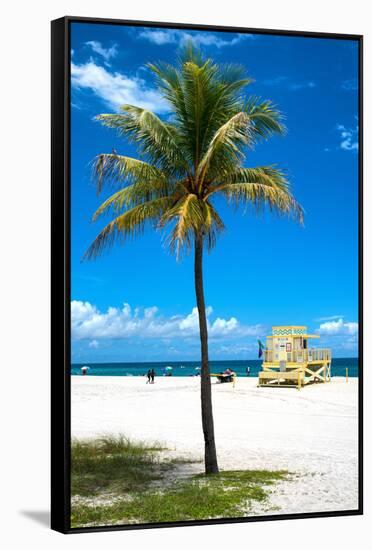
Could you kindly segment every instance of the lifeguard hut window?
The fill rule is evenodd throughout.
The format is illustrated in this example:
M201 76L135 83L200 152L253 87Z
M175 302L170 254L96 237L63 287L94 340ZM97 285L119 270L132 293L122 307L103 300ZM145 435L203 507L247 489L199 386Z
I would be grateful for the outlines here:
M307 339L304 339L303 342L303 349L307 349Z

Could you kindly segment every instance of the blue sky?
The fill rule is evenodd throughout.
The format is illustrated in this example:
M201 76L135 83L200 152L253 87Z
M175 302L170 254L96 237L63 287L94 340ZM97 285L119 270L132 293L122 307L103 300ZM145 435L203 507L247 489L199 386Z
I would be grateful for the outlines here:
M205 255L205 290L210 333L210 355L212 359L247 359L257 357L257 338L263 339L275 324L303 324L322 335L319 344L332 346L335 357L357 356L358 308L357 234L358 136L358 42L345 40L191 31L74 23L71 29L72 66L71 75L71 180L72 358L73 362L197 360L199 352L193 281L192 254L177 262L164 247L161 233L148 232L141 238L113 248L95 261L81 262L84 252L108 219L93 224L90 217L109 191L98 197L91 179L90 163L97 153L116 151L129 156L136 156L135 148L92 119L98 114L116 112L122 103L131 103L154 110L161 117L168 117L168 107L156 88L145 63L162 60L174 63L179 46L190 38L209 56L217 62L242 63L253 80L246 93L272 100L286 116L287 135L261 143L247 154L245 165L256 166L276 163L287 171L296 197L305 209L305 227L265 214L258 217L249 212L236 211L220 203L220 212L227 229L210 255Z

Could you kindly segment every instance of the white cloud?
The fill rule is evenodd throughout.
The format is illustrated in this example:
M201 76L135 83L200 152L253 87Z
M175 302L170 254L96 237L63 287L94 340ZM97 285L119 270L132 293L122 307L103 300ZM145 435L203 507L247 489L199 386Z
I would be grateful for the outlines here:
M341 83L341 87L343 90L350 91L354 91L358 90L358 82L356 78L355 79L351 79L345 80Z
M198 312L196 307L194 307L191 312L190 314L189 314L184 318L179 321L179 329L182 331L189 331L196 332L198 328L199 319L198 316ZM207 317L212 313L212 309L211 307L207 307L206 309L206 313ZM177 320L177 316L175 319Z
M228 334L233 332L240 327L237 319L234 317L232 317L228 320L217 318L214 322L211 328L210 333L211 336L223 334Z
M342 350L349 350L356 351L358 348L357 334L353 336L348 338L343 338L343 339L340 346Z
M112 58L116 56L118 52L117 48L117 44L112 44L114 45L108 48L104 48L100 42L96 41L89 41L85 43L88 47L89 47L96 53L102 56L105 60L107 62Z
M277 86L281 84L285 83L288 81L288 77L283 75L280 75L275 77L263 80L263 84L271 86Z
M321 334L330 335L356 335L358 332L358 322L345 322L342 317L337 320L326 321L320 325L317 331Z
M97 340L93 340L89 342L88 347L90 348L97 349L99 346L99 342Z
M158 112L168 112L169 108L163 98L157 90L149 87L143 79L136 77L130 77L118 72L111 72L104 67L97 65L92 59L89 62L82 64L71 63L71 80L72 86L76 89L84 89L92 92L112 109L117 110L122 104L132 104Z
M181 45L190 40L196 45L201 46L213 46L218 48L235 45L247 39L255 39L256 37L251 34L235 33L232 39L227 39L211 32L194 32L194 33L178 30L164 29L166 30L147 30L140 33L139 36L157 45L174 44L180 43Z
M269 79L265 79L263 82L264 85L273 86L281 86L291 91L298 91L304 89L311 89L317 87L317 83L313 81L293 82L288 76L280 75Z
M315 319L313 319L317 322L319 322L328 321L337 320L344 317L344 315L334 315L330 316L326 316Z
M182 316L162 317L157 307L152 307L141 309L137 308L133 310L129 304L125 303L121 308L109 307L106 312L101 312L89 302L71 301L71 318L72 336L74 340L87 340L95 341L102 339L124 339L133 337L142 338L162 338L187 338L198 336L199 332L198 315L197 308L193 308L189 314ZM206 310L208 321L208 327L211 338L216 339L224 337L241 337L262 335L263 331L261 324L251 326L241 325L235 317L225 319L217 317L213 322L210 318L213 312L213 308L209 306Z
M258 347L256 341L254 344L248 345L243 345L239 343L235 343L227 345L222 345L217 349L212 351L216 351L220 354L225 354L229 356L233 355L237 355L241 356L242 354L246 355L247 354L252 354L252 352L257 352Z
M343 124L338 124L336 128L340 133L341 140L340 147L341 149L350 151L354 150L358 150L358 127L354 128L355 129L350 128L346 128Z
M297 91L303 89L315 88L316 87L316 83L313 81L305 81L307 82L297 83L293 83L289 85L289 89L293 91Z

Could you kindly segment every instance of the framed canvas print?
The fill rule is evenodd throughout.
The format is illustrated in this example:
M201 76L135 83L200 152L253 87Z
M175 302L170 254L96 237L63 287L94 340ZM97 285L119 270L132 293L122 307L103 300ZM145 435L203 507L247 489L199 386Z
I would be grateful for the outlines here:
M62 532L125 529L362 514L362 36L67 17L52 22L52 528Z

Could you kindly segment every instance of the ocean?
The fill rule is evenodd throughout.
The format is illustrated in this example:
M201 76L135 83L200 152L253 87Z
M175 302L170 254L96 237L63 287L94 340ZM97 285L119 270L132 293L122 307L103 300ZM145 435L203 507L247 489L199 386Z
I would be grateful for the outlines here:
M143 376L147 374L148 369L154 369L157 376L162 376L171 371L173 376L195 376L199 371L200 363L197 361L187 362L132 362L120 363L78 363L72 364L71 371L71 375L81 375L81 367L85 366L89 366L88 376ZM236 372L238 376L246 376L246 369L250 366L250 376L257 376L261 368L262 360L240 360L238 361L210 361L210 371L213 373L223 372L225 369L229 368ZM358 358L336 358L332 360L331 369L332 376L345 376L346 368L350 369L348 373L350 377L358 377ZM172 367L172 370L165 368Z

